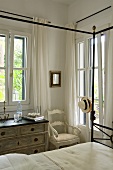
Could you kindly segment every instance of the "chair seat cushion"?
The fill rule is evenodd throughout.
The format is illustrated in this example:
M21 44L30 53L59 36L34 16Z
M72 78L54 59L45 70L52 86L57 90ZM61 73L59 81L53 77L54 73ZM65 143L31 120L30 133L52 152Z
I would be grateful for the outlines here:
M66 133L62 133L57 135L59 136L55 138L57 142L66 141L76 139L78 139L78 136L71 134Z

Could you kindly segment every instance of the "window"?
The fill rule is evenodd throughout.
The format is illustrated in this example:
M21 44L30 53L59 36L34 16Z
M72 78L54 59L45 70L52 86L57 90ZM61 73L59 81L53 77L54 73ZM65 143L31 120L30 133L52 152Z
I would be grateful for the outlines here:
M92 64L93 44L93 39L91 38L80 41L77 44L77 58L78 64L77 73L78 81L77 79L78 85L77 83L78 89L78 102L80 101L83 96L88 96L91 100L92 92ZM94 120L98 123L103 123L103 113L104 95L104 86L103 88L104 82L104 59L105 41L105 36L103 35L99 36L101 37L96 37L95 42L95 65L94 84L94 104L95 102L94 108L96 115L96 120ZM87 114L82 112L78 107L79 119L79 123L85 125L87 120Z
M86 62L85 57L84 42L79 42L78 45L78 49L77 47L78 51L78 56L77 54L78 58L77 57L78 61L78 67L77 71L78 79L78 100L82 99L80 98L86 95L86 89L85 85L86 85L85 81L86 77L85 79L86 74L85 71L86 73L85 67L85 63L86 65L85 60ZM82 112L78 107L79 117L79 123L82 124L86 124L86 115L87 114L83 113Z
M1 34L0 37L0 102L5 100L6 86L7 82L6 81L6 74L7 76L6 71L6 42L7 36L3 34Z
M7 104L13 104L17 102L18 101L22 101L23 104L29 103L29 72L30 68L29 63L30 47L29 49L30 43L30 35L25 33L15 32L3 32L5 33L0 32L0 103L7 101Z

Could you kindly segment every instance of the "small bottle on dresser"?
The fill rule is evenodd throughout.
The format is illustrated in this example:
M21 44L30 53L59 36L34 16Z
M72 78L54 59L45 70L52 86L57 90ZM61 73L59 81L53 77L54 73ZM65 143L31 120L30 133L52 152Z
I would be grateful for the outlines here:
M18 118L19 116L19 121L23 120L22 119L22 106L20 101L18 101L17 108L17 114L19 115Z

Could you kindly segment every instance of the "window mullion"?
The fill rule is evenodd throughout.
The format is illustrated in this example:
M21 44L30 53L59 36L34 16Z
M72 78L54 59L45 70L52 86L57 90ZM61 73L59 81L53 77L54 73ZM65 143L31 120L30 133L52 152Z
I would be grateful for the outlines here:
M5 90L6 88L5 92L6 100L6 105L10 104L9 103L9 87L8 89L9 83L9 79L8 81L9 73L9 61L8 57L9 53L8 48L9 50L9 35L7 32L6 37L6 74L5 79L6 81Z
M85 65L85 69L86 67L85 73L86 77L85 75L86 80L85 78L86 90L85 89L86 93L86 96L89 96L89 82L90 84L89 79L89 74L90 76L89 71L90 70L88 61L90 60L88 60L89 54L88 56L89 52L89 45L87 37L85 40L85 62L86 60ZM89 122L90 124L89 118L89 114L86 114L86 124L87 132L89 132L89 126L90 128ZM89 133L87 133L87 139L89 139Z
M9 90L10 88L9 95L9 104L12 104L12 97L13 83L13 66L14 52L14 36L12 33L10 36L10 62L9 66L10 64L9 77Z
M85 61L85 96L88 96L88 89L89 85L88 80L89 75L88 72L89 72L88 65L88 50L87 39L85 39L84 47L85 45L84 49L85 49L84 55Z

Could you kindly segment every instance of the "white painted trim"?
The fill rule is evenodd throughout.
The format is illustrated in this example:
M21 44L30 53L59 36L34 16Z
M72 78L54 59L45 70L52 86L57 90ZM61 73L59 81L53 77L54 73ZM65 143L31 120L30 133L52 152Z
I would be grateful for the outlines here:
M8 77L6 81L6 92L4 93L8 94L5 96L7 96L5 100L7 101L6 104L7 107L8 105L8 110L11 110L9 109L13 107L11 106L17 105L17 101L13 102L11 101L12 97L12 89L13 77L10 77L10 73L12 72L13 68L13 58L14 54L13 56L14 42L14 35L18 35L22 36L27 37L28 41L27 43L28 45L26 50L27 52L27 68L22 68L22 70L27 70L25 69L29 70L27 72L27 76L26 81L27 79L26 86L27 84L26 93L26 99L27 99L26 101L22 101L22 105L24 105L25 104L24 108L25 107L26 109L26 103L29 107L30 105L30 93L29 95L30 91L29 89L30 85L29 86L30 82L30 67L31 67L30 65L31 61L30 63L31 49L31 34L29 33L27 33L21 30L21 32L13 30L9 29L11 30L0 30L1 35L2 34L5 34L7 38L6 47L6 59L7 57L6 64L7 64L6 67L7 68L6 71ZM11 41L10 46L10 51L8 51L9 47L9 38ZM3 102L0 102L0 106L3 106ZM9 35L11 35L11 39L9 37ZM8 87L9 84L9 89ZM9 69L10 67L10 71ZM27 108L29 108L28 106Z

